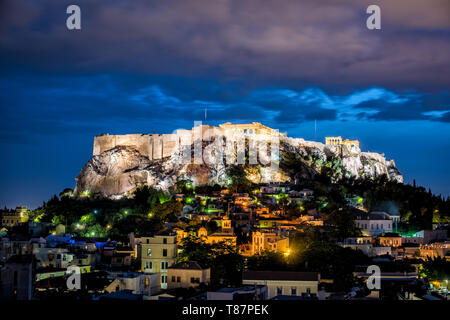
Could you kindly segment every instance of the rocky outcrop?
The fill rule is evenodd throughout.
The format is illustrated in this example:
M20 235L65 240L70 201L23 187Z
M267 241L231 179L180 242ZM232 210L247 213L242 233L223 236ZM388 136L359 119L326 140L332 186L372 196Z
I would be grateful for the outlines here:
M77 177L74 195L81 195L85 193L101 197L118 198L132 194L136 187L146 185L160 189L167 190L179 179L190 179L196 184L216 184L225 185L227 181L227 166L225 161L220 162L208 161L207 152L211 146L211 142L203 142L204 160L201 164L188 164L181 162L181 149L177 150L170 156L155 160L151 160L131 145L119 145L93 156L83 168ZM312 179L317 173L324 173L331 176L335 182L344 177L369 178L384 175L393 181L403 182L403 177L397 169L393 160L386 160L383 154L362 152L357 148L328 145L296 138L280 137L280 159L279 166L275 167L268 165L245 165L248 178L256 183L285 182L297 183L305 179Z

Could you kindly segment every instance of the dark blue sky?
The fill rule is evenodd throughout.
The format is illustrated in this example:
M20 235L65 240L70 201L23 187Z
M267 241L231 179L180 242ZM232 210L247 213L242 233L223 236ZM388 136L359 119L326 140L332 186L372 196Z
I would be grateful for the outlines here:
M450 58L450 5L448 1L340 1L272 1L249 0L245 1L132 1L78 1L82 14L82 31L68 31L65 26L67 2L54 0L29 1L16 0L0 2L0 174L0 206L26 205L34 207L66 187L74 187L76 176L92 154L93 136L102 133L166 133L178 128L191 128L194 120L202 120L204 105L208 104L208 124L257 121L287 132L289 136L314 140L314 119L318 122L317 141L324 141L324 136L337 135L361 140L361 149L385 153L386 157L393 158L408 183L413 179L438 194L450 195L450 93ZM379 4L382 11L382 30L370 31L365 28L365 10L369 4Z

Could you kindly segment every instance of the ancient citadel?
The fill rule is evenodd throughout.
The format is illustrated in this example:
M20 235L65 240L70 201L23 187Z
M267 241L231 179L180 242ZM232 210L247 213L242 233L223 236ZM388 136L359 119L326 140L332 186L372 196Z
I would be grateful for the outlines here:
M146 156L150 160L156 160L171 156L177 149L177 145L184 145L193 144L196 139L210 140L212 136L216 136L221 135L229 137L238 134L252 136L258 135L262 137L266 136L269 141L273 137L286 137L286 133L281 133L277 130L266 126L258 122L254 122L250 124L233 124L229 122L222 124L218 127L207 125L201 125L196 126L190 130L180 129L171 134L136 134L114 135L104 134L94 137L93 156L97 156L103 152L112 149L117 146L127 146L134 147L142 155ZM344 140L340 137L325 137L326 145L342 145L351 147L353 149L359 149L359 141L355 140Z
M138 150L140 154L145 156L152 160L162 159L171 156L177 149L177 145L188 145L193 144L196 139L201 139L208 141L213 136L223 135L229 137L238 134L263 137L266 136L268 140L272 137L286 136L286 133L280 133L279 131L263 125L257 122L249 124L232 124L228 122L220 125L218 127L207 125L200 125L196 126L190 130L180 129L171 134L139 134L111 135L107 134L96 136L94 140L93 156L98 155L117 146L130 146Z
M91 194L105 197L118 198L131 194L137 186L146 185L165 190L169 188L180 179L188 179L197 184L214 184L225 185L227 181L227 166L235 162L219 161L212 163L205 161L208 157L200 158L200 162L196 162L195 151L197 146L203 152L208 151L212 141L223 141L219 137L223 137L226 145L236 146L236 151L232 150L233 157L242 152L242 144L251 166L251 150L257 151L258 161L254 169L248 168L248 178L255 183L294 182L304 179L312 179L314 175L322 171L322 167L326 164L333 166L331 174L335 180L343 177L370 178L385 175L392 180L403 182L403 177L397 169L394 160L387 160L383 154L361 151L357 140L344 140L340 137L327 137L324 143L289 137L283 133L257 122L247 124L239 124L225 123L218 126L203 125L197 122L191 130L179 129L170 134L136 134L116 135L102 134L94 138L93 157L87 162L76 179L75 195ZM283 162L280 156L290 154L304 159L297 171L292 172L280 166ZM182 161L185 154L194 149L194 160ZM243 143L257 140L258 144ZM251 149L250 145L257 145L256 149ZM269 158L269 162L263 161L265 156ZM270 157L268 153L268 145L270 145Z

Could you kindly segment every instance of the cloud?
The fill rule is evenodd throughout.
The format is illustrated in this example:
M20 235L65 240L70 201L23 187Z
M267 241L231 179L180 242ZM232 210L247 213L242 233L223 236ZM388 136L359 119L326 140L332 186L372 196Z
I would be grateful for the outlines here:
M174 78L170 81L166 78L137 76L117 74L103 74L68 76L61 76L40 73L34 75L28 74L0 79L0 139L20 143L33 142L40 135L57 135L82 132L93 135L103 132L115 133L130 132L165 132L179 128L191 128L195 120L204 120L206 108L208 122L214 124L230 121L235 122L245 122L258 121L285 130L306 121L323 120L337 121L360 120L423 120L449 122L450 96L446 91L436 93L398 92L379 87L372 87L343 94L332 94L319 87L307 87L301 90L278 87L259 88L241 92L232 88L225 88L222 94L217 94L221 83L210 81L201 81L201 86L192 86L192 79Z
M78 0L82 13L82 31L68 31L65 26L65 3L58 0L43 0L31 2L7 0L2 2L6 19L0 19L0 49L1 67L6 70L21 68L36 68L68 73L87 72L120 72L164 74L191 77L211 77L225 81L238 80L248 83L277 81L284 86L299 89L298 85L314 85L322 87L356 86L365 87L374 85L394 88L405 87L445 89L450 83L450 68L448 59L450 23L450 3L445 0L421 1L417 0L371 1L382 7L382 31L368 31L365 26L367 5L358 0L336 1L303 1L285 0L281 6L278 1L236 0L201 1L197 0L177 1L148 1L138 0L128 3L118 1Z
M381 95L361 102L353 106L358 119L389 120L428 120L441 121L445 122L445 113L450 110L450 98L447 92L435 94L414 94L410 93L404 94L398 94L391 92L385 92Z

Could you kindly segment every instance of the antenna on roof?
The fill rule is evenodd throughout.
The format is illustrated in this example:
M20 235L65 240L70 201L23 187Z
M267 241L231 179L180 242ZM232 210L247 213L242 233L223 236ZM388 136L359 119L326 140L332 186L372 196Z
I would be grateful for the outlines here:
M317 141L317 121L315 118L314 136L314 140Z

